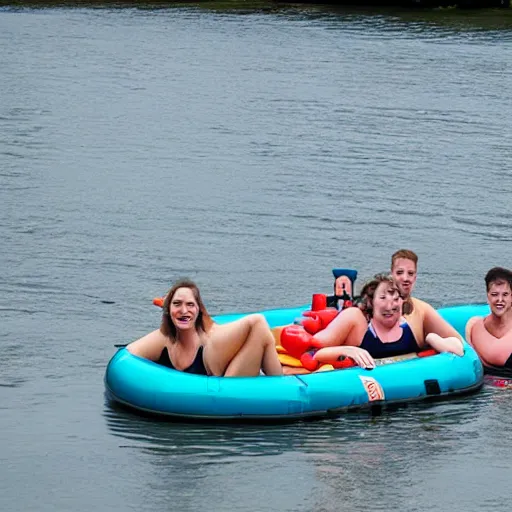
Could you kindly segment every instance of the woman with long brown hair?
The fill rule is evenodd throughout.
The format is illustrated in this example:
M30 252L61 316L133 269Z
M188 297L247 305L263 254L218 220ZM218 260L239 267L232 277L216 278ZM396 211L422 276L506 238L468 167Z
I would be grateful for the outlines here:
M129 344L127 348L133 354L159 363L174 369L195 374L222 376L257 376L261 369L267 375L282 375L282 367L277 356L274 337L264 317L258 314L253 314L226 324L216 324L207 312L196 284L189 280L181 280L174 284L165 298L160 328Z

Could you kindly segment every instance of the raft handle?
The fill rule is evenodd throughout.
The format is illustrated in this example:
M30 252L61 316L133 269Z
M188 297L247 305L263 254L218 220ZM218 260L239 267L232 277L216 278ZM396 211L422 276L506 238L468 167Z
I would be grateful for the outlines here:
M424 381L425 388L427 395L440 395L441 391L438 380L436 379L429 379Z

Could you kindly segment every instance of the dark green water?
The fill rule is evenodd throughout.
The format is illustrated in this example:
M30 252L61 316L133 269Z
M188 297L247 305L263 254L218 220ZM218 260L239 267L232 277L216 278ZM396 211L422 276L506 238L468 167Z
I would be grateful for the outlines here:
M511 98L512 26L510 11L456 12L452 10L403 11L223 3L167 8L163 6L52 8L7 7L0 9L0 269L0 408L0 509L5 511L174 510L326 510L503 511L509 498L511 394L488 388L473 396L430 406L405 408L373 419L363 415L287 426L213 426L159 423L114 410L104 403L102 377L114 344L132 340L158 325L158 312L150 300L184 274L198 281L212 313L303 304L315 292L331 290L331 267L343 265L359 269L361 280L389 266L390 253L405 245L421 255L417 295L437 305L484 301L483 275L492 265L512 266Z

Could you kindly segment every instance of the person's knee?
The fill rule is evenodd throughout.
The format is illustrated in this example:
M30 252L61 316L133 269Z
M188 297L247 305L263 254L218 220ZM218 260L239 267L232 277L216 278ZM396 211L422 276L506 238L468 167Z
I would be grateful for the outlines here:
M263 327L267 325L266 319L265 318L262 314L257 313L253 314L252 314L247 317L249 324L251 328L256 327Z
M261 314L256 314L255 317L255 324L260 331L264 334L265 334L265 338L268 338L273 340L273 335L266 318ZM269 336L266 335L268 334Z
M270 329L266 319L263 314L252 314L246 317L250 327L250 332L247 340L258 345L262 344L267 345L271 339L273 342L273 336ZM268 331L269 336L265 336Z

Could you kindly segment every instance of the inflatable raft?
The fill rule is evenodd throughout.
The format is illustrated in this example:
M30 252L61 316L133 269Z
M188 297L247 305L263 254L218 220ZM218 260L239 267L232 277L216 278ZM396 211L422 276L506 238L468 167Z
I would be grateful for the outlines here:
M212 377L189 374L170 369L133 355L123 348L116 353L109 362L105 376L106 393L110 400L139 411L163 416L187 419L242 420L285 420L336 415L345 411L377 407L467 393L478 390L483 385L483 369L477 353L465 342L465 354L461 357L447 352L419 359L415 354L379 361L376 369L368 370L357 367L299 375L272 377ZM487 315L489 310L487 305L467 305L439 309L440 314L463 335L466 321L474 315ZM309 307L305 306L300 308L281 309L262 312L272 328L290 324ZM244 314L216 316L216 322L223 323L240 318Z

